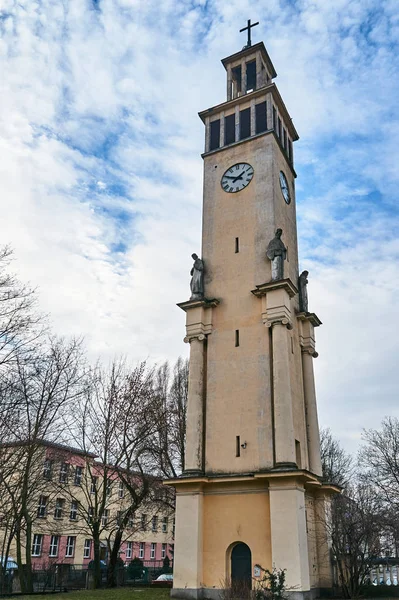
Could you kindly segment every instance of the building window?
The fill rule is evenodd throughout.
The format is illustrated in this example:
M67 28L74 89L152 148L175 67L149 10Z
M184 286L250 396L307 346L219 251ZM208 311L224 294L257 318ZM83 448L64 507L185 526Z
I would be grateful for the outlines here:
M118 487L118 496L119 498L123 498L124 496L124 483L121 481L120 480Z
M242 72L241 65L235 67L231 69L232 81L232 97L235 98L242 90Z
M214 150L220 147L220 119L211 122L210 125L210 150Z
M128 526L129 528L133 528L134 526L134 514L133 514L129 517L128 522Z
M158 518L157 516L153 516L152 519L152 531L155 532L158 530Z
M111 495L112 491L112 482L110 478L107 478L106 485L106 494L108 498Z
M70 520L77 520L78 506L78 501L74 500L71 502L70 513Z
M285 128L283 128L283 146L285 150L286 152L287 150L287 132Z
M91 554L91 539L85 539L84 546L83 558L88 559L90 558Z
M45 496L40 496L38 506L37 513L37 517L42 518L46 517L46 510L47 502L48 498Z
M155 543L151 543L150 554L150 559L155 559L155 551L156 545Z
M235 347L239 347L240 343L239 332L239 330L235 330Z
M277 116L275 107L273 105L273 127L274 131L277 131Z
M47 459L44 461L43 470L43 478L48 479L46 480L51 480L52 476L52 471L53 463L54 462L49 459Z
M225 117L224 126L225 124L224 131L224 144L227 145L235 142L235 115L234 113Z
M247 93L252 91L256 89L256 60L249 62L246 65L246 74L247 84L246 89Z
M88 520L89 524L92 524L94 520L94 506L93 508L92 506L88 508Z
M129 541L131 542L127 542L126 551L126 559L131 559L132 557L133 542Z
M147 514L142 514L141 517L141 530L144 531L146 530L147 522Z
M281 141L282 139L282 123L280 117L278 117L278 136Z
M32 556L40 556L42 551L43 535L41 534L34 534L33 538L32 549L32 553L31 551Z
M246 108L248 109L241 110L240 113L240 140L246 139L246 138L250 137L250 108Z
M98 477L94 476L93 476L91 480L91 494L95 494L97 490L97 485Z
M75 469L74 484L80 486L81 484L83 472L83 467L81 466L76 466Z
M109 514L109 509L104 509L104 511L102 517L102 525L105 526L108 524Z
M266 105L266 101L260 103L255 105L255 121L256 125L255 129L257 135L266 131L267 131L267 118Z
M68 536L67 538L66 551L65 556L68 557L73 557L74 555L75 549L76 537L74 536Z
M145 548L145 544L144 542L140 542L139 547L139 558L143 559L144 557Z
M58 556L59 542L59 536L53 535L51 537L49 552L49 557L56 557Z
M57 497L56 501L54 513L54 518L57 519L61 519L63 515L64 503L66 502L62 499Z
M64 463L61 463L59 478L59 482L62 483L67 483L68 477L68 463L62 462Z
M161 558L161 559L165 559L166 555L166 543L162 543Z
M292 153L292 142L288 137L288 156L291 163L292 161L293 156Z
M168 527L168 517L164 517L162 521L162 531L163 533L167 533Z
M123 511L119 510L118 512L117 510L116 521L117 525L120 527L122 525L123 519Z

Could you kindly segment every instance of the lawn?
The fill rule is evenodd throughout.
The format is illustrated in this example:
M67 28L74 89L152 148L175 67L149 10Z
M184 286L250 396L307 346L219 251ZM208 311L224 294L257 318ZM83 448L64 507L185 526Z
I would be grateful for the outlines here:
M83 590L71 592L29 596L20 596L18 600L95 600L169 600L170 594L170 589L166 588L161 589L124 587L124 588L105 589L97 590Z

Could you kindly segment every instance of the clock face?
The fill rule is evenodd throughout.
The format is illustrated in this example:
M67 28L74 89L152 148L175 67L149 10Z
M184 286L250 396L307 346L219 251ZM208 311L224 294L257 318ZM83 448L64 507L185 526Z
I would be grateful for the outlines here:
M285 201L288 205L291 201L291 198L287 179L283 171L280 171L280 173L279 177L281 190Z
M229 193L233 193L238 192L248 186L252 179L254 174L254 169L250 164L246 163L237 163L226 170L221 179L221 185L224 190Z

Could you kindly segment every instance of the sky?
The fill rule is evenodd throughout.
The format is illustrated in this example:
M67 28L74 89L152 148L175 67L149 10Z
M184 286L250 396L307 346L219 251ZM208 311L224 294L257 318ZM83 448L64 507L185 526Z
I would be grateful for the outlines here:
M252 32L253 42L264 41L279 76L275 80L301 138L294 146L300 266L309 270L309 306L324 323L316 332L319 357L315 362L320 424L337 436L348 451L356 451L363 428L378 427L384 415L399 416L398 390L399 272L398 210L399 158L399 8L397 0L156 0L0 0L0 244L11 244L15 252L14 272L37 288L41 310L50 314L54 331L61 335L84 335L90 356L107 359L123 355L133 362L143 359L156 362L188 355L188 346L183 343L185 316L175 304L188 299L192 252L200 253L204 130L197 112L225 101L225 71L219 60L240 50L247 40L239 31L249 18L260 23Z

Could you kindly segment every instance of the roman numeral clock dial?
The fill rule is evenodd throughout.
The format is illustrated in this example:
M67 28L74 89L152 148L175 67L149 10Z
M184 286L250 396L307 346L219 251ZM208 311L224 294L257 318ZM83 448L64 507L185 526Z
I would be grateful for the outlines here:
M254 173L254 169L250 164L246 163L237 163L226 170L221 179L221 185L224 191L229 193L233 193L238 192L245 188L252 180Z

